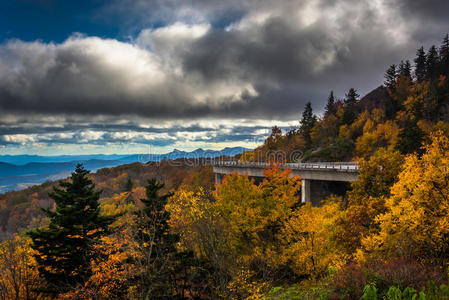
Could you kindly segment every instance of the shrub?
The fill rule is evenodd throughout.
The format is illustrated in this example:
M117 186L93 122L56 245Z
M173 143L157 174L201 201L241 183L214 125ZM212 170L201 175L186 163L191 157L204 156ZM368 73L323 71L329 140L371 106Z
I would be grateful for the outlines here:
M366 285L364 289L364 293L360 299L367 300L376 300L380 299L389 300L415 300L438 299L449 299L449 287L443 284L438 287L432 282L428 282L427 286L418 293L415 289L408 287L403 290L395 286L391 286L385 296L379 296L375 284L370 284Z
M393 286L403 290L408 287L417 290L421 290L429 282L433 282L437 285L440 285L446 281L446 275L439 267L431 265L420 265L417 261L408 259L399 259L386 262L372 262L362 265L350 264L345 266L339 270L333 279L332 286L337 299L359 299L364 293L367 285L374 284L380 299L388 294L389 290Z

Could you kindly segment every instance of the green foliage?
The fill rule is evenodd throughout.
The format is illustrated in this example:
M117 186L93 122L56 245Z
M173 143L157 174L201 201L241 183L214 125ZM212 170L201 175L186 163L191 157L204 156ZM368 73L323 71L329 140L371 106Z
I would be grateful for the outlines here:
M56 293L67 290L72 287L85 282L91 274L91 262L95 255L93 248L96 243L109 232L109 225L115 220L115 216L101 216L100 211L99 199L101 191L95 191L95 186L88 177L89 171L85 170L81 165L77 165L76 170L72 175L70 181L64 181L60 183L61 188L55 188L49 196L55 201L56 207L55 211L48 209L43 210L50 220L47 227L34 230L27 232L32 240L32 248L38 252L35 256L38 265L39 273L47 280L48 288Z
M418 82L423 82L426 78L426 59L425 52L423 47L422 47L417 50L415 61L414 59L415 65L415 75Z
M406 62L402 61L400 62L398 71L398 75L407 78L411 78L411 65L409 60L404 61Z
M392 285L400 289L412 288L418 290L422 289L429 282L434 282L437 284L442 284L446 281L446 277L439 266L426 264L426 265L421 264L414 260L397 259L388 261L370 261L363 263L346 265L339 269L332 279L330 284L335 295L342 299L358 299L362 296L364 288L369 284L374 285L380 298L386 295Z
M389 88L390 90L394 89L398 75L398 74L395 63L394 65L393 63L387 70L384 76L385 79L384 83L385 87Z
M443 40L442 44L440 48L441 66L441 71L442 75L447 76L445 77L449 76L449 34L446 34Z
M347 94L346 95L344 102L345 106L344 107L343 120L343 124L349 124L353 123L356 117L356 104L360 95L357 92L354 88L350 88Z
M369 284L365 286L363 294L361 298L363 300L377 300L378 298L377 289L375 285L376 284Z
M440 58L438 52L435 46L431 46L426 56L426 79L432 81L436 80L439 76L440 75L439 70L440 72L439 68Z
M417 126L417 120L407 119L404 126L401 131L399 136L399 140L397 148L400 152L404 154L408 154L416 152L421 153L421 147L424 135L423 131Z
M325 117L329 117L331 115L336 113L335 104L335 99L333 91L331 91L329 95L325 109Z
M330 289L325 286L311 286L313 287L308 286L304 287L296 286L292 286L285 288L277 286L271 289L267 296L262 299L265 300L306 300L310 299L321 300L331 299L332 293Z
M305 148L308 149L312 146L311 143L312 141L311 136L311 132L317 121L317 117L313 113L311 102L308 102L305 107L303 112L301 121L300 122L300 131L305 141Z
M403 290L395 286L391 286L387 292L384 296L378 295L377 290L374 284L369 284L365 286L364 293L360 299L367 300L375 300L379 299L392 300L426 300L449 299L449 287L444 284L438 287L432 282L429 282L427 286L423 288L421 292L418 293L415 289L408 287Z

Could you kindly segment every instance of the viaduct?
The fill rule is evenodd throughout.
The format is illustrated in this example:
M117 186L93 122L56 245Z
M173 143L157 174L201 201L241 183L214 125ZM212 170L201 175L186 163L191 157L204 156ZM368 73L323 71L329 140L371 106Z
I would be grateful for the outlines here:
M312 202L313 205L320 205L321 201L331 194L344 195L350 186L349 183L358 179L358 165L354 162L321 162L319 163L286 163L281 166L281 169L292 169L291 176L300 176L302 180L301 191L301 202ZM246 174L249 177L253 178L257 181L261 181L264 176L264 169L269 165L265 163L252 162L240 163L237 161L218 161L213 163L213 171L215 174L215 180L217 184L221 184L223 177L227 174L236 172L242 175Z

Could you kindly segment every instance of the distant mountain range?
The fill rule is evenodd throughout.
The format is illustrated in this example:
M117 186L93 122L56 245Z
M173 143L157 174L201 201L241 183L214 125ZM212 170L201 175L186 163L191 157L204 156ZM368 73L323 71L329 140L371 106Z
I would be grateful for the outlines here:
M164 160L172 160L182 158L213 158L221 156L234 156L250 149L239 147L228 147L221 150L205 150L200 148L190 152L182 151L176 149L169 153L163 154L143 154L121 155L114 154L110 155L74 155L48 156L26 155L0 155L0 194L10 190L19 190L33 185L40 184L48 180L57 180L69 176L77 163L82 163L86 169L93 171L103 168L138 162L146 163L151 161L156 162Z

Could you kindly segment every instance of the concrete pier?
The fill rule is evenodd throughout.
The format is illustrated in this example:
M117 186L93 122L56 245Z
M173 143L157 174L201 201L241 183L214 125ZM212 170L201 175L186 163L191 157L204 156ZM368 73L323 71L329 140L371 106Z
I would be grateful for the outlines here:
M311 201L311 184L310 180L306 179L304 179L302 180L301 191L301 202L305 203Z

